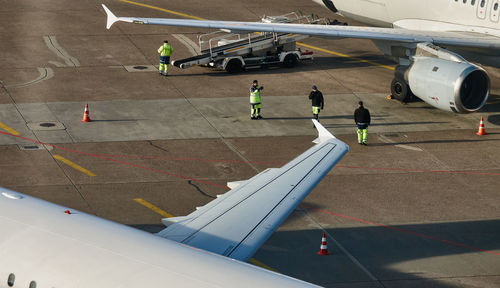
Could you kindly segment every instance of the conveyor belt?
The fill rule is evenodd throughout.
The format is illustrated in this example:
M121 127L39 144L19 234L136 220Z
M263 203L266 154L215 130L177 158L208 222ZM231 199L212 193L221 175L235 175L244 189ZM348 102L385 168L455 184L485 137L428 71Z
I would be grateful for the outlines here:
M218 54L227 50L248 44L249 42L248 38L246 38L239 41L232 43L212 48L211 50L213 54ZM258 43L260 41L267 40L272 38L275 36L272 34L267 33L256 37L252 37L250 41L251 41L252 44ZM200 52L204 53L210 53L210 49L206 49ZM281 33L277 35L279 36L287 34L288 33Z
M173 61L172 64L177 67L180 68L181 68L180 66L181 64L193 61L200 60L202 59L211 57L210 53L206 53L199 55L188 58L177 60Z

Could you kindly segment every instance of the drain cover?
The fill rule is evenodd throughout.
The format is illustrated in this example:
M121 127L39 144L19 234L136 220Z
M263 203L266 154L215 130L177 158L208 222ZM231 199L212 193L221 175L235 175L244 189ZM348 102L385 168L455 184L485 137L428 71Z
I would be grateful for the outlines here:
M157 72L158 70L155 66L151 65L130 65L128 66L123 66L127 72Z
M24 145L18 144L19 149L22 150L34 151L37 150L52 150L53 148L52 146L46 145Z
M36 145L27 145L23 146L23 149L28 150L36 149L40 149L40 147Z
M43 122L45 123L40 123L39 126L44 127L52 127L56 126L56 124L47 122Z
M62 130L66 129L64 125L62 123L54 121L50 122L46 121L42 122L35 122L27 123L27 126L30 130L34 131L47 130Z

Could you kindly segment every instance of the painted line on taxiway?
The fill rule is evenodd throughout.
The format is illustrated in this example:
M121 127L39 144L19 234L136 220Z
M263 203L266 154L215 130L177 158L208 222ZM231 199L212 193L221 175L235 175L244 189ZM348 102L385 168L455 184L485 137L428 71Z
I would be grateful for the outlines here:
M11 134L15 135L19 135L20 133L6 125L1 122L0 123L0 128Z
M140 198L136 198L133 200L147 208L148 208L158 214L165 217L165 218L169 218L174 217L173 215L152 204Z
M126 0L119 0L122 2L144 7L161 11L172 14L188 18L198 20L208 20L203 18L202 18L190 15L183 13L170 10L162 8L155 6L150 5L132 1Z
M207 181L169 172L135 164L133 163L122 161L108 157L102 156L98 154L94 154L72 149L43 142L30 138L12 134L7 132L0 131L0 134L14 137L35 143L40 144L57 149L78 154L105 160L128 166L142 169L162 174L179 178L187 180L190 180L209 185L226 189L230 189L226 185L222 185Z
M158 214L165 217L165 218L169 218L174 217L173 215L150 203L141 198L135 198L134 201L148 208ZM280 273L277 270L261 262L254 258L252 258L248 260L248 262L256 266L275 272Z
M98 176L92 172L65 158L59 155L53 155L53 158L60 161L65 164L87 175L91 177Z
M37 69L40 75L35 79L24 83L12 85L7 85L4 87L11 88L20 88L25 87L50 79L54 76L54 72L52 68L44 67L38 67Z
M256 266L272 271L277 273L281 273L279 271L261 262L254 258L252 258L248 260L248 262Z
M377 63L373 61L362 59L345 54L333 51L303 43L297 42L297 45L323 52L329 54L349 59L368 64L393 71L396 69L394 67ZM199 20L209 20L207 19L187 14L166 9L155 6L150 5L132 1L128 0L119 0L123 2L130 4L144 7L176 15L192 19Z
M478 252L481 252L490 254L500 256L500 253L492 250L487 250L480 248L457 242L448 240L425 234L389 225L382 224L358 218L348 216L328 211L307 206L308 205L300 205L304 208L309 210L331 215L342 218L355 221L373 226L376 226L390 230L399 232L414 236L421 238L443 243L453 246L460 247Z

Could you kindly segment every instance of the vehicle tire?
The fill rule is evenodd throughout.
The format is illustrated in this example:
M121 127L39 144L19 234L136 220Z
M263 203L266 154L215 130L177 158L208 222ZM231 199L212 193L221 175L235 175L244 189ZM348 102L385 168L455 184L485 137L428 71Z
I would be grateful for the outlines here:
M391 85L391 93L393 98L401 102L406 103L410 102L413 98L413 94L410 89L409 85L403 80L401 80L401 79L397 77L392 80Z
M237 73L242 71L243 70L243 66L241 61L238 59L231 59L227 64L225 68L225 70L229 73Z
M287 55L286 55L283 61L283 66L289 68L296 66L298 63L298 57L294 54L289 54Z

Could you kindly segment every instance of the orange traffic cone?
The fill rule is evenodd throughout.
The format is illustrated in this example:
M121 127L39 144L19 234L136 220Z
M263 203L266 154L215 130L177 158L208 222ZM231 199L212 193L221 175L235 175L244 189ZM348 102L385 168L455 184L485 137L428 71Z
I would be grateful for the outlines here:
M475 134L478 135L485 135L487 134L484 127L483 117L481 115L481 118L479 128L477 133Z
M325 232L323 232L321 245L320 247L320 251L317 252L318 255L323 255L325 256L331 254L328 251L327 247L326 236Z
M82 119L81 122L91 122L91 120L89 116L88 105L87 103L85 106L84 114Z

